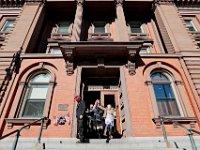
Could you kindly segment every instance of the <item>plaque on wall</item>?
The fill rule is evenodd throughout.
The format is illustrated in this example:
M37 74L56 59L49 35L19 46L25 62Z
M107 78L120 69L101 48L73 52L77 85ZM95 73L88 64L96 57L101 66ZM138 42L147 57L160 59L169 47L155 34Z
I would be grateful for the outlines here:
M67 104L58 104L58 111L68 111L68 109L69 105Z

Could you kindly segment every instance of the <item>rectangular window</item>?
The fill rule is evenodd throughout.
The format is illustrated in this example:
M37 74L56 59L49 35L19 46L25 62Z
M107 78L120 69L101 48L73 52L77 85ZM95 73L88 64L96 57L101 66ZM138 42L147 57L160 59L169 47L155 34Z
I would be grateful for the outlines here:
M106 23L101 21L97 21L93 23L94 27L94 33L106 33Z
M48 89L48 85L33 85L29 87L29 91L26 102L24 111L23 112L22 117L42 117L43 113L44 106L47 94Z
M193 20L187 19L183 20L185 21L186 26L189 30L190 31L196 31L196 29L192 21Z
M62 54L62 53L59 47L50 47L49 53L52 54Z
M150 49L148 48L142 48L139 53L141 54L150 53Z
M59 21L57 25L58 25L58 28L57 32L60 33L69 33L69 29L70 23L69 21Z
M141 22L137 21L132 21L128 24L130 25L131 33L142 33L143 31L142 32Z
M3 32L8 32L13 28L14 24L14 21L16 20L6 20L6 21L1 30Z
M161 117L162 116L180 116L180 114L176 101L175 97L171 88L170 84L153 84L153 86L155 94L158 107L158 109Z

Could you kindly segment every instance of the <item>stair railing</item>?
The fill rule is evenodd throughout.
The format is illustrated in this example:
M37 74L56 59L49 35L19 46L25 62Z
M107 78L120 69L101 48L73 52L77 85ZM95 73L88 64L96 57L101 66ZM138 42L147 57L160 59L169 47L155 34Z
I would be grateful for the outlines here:
M13 143L12 148L11 150L16 150L16 149L18 142L20 134L20 132L24 129L33 125L41 121L41 125L39 129L39 133L37 141L39 143L41 143L41 139L43 127L44 121L47 120L47 117L43 117L41 118L36 120L31 123L28 124L23 126L22 127L11 132L1 137L0 136L0 140L4 139L15 133L16 133L16 135Z
M189 127L187 127L181 124L176 121L175 121L172 119L161 117L159 117L161 122L162 130L163 135L164 139L165 142L168 143L167 137L166 130L164 126L164 122L165 120L171 122L176 125L180 127L181 127L187 131L187 134L190 140L191 145L192 149L193 150L197 150L197 149L194 138L193 137L193 133L199 134L200 136L200 132L196 130L192 129Z

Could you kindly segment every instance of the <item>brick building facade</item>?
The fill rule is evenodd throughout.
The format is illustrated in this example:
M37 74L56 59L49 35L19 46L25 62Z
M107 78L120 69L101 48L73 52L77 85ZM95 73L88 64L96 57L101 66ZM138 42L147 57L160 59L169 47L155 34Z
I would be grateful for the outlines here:
M168 136L185 136L186 132L181 128L174 127L169 119L199 131L200 124L200 4L198 0L185 1L181 0L115 0L103 0L99 1L87 0L45 0L1 0L0 17L0 135L4 135L26 124L44 116L48 118L44 123L43 137L50 138L56 137L63 138L76 136L76 121L75 114L76 104L72 98L76 95L81 95L88 107L97 99L101 99L102 105L112 104L117 110L115 127L119 137L162 137L162 130L159 116L163 116L166 130ZM37 137L37 131L40 125L36 125L22 132L21 137ZM72 123L61 125L54 125L55 118L61 116L69 115Z

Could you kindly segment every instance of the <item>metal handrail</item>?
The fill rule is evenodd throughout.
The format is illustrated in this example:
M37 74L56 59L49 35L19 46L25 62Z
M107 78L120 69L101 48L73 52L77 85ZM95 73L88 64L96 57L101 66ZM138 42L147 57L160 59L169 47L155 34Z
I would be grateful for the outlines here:
M200 132L196 130L192 129L190 130L195 133L200 135Z
M192 129L189 127L187 127L181 124L176 121L173 121L173 119L161 117L159 117L161 120L162 130L165 141L166 142L168 142L167 137L166 131L164 125L164 120L166 120L177 125L178 126L179 126L185 129L186 131L187 129L187 134L189 137L192 148L192 150L197 150L197 148L193 137L193 133L192 132L196 133L200 135L200 132L196 130Z
M34 124L40 121L41 121L41 126L39 130L38 141L38 143L41 143L42 130L43 128L44 120L48 119L46 118L48 117L43 117L39 119L38 118L35 122L34 120L33 122L26 125L24 125L24 126L9 133L5 135L0 137L0 140L4 139L13 134L16 133L16 137L13 144L12 149L13 150L15 150L17 146L18 141L20 134L21 131L25 128L29 127Z
M170 147L169 142L167 136L166 130L164 124L164 117L159 116L162 130L163 138L164 136L164 141L166 144L166 145L168 149Z

